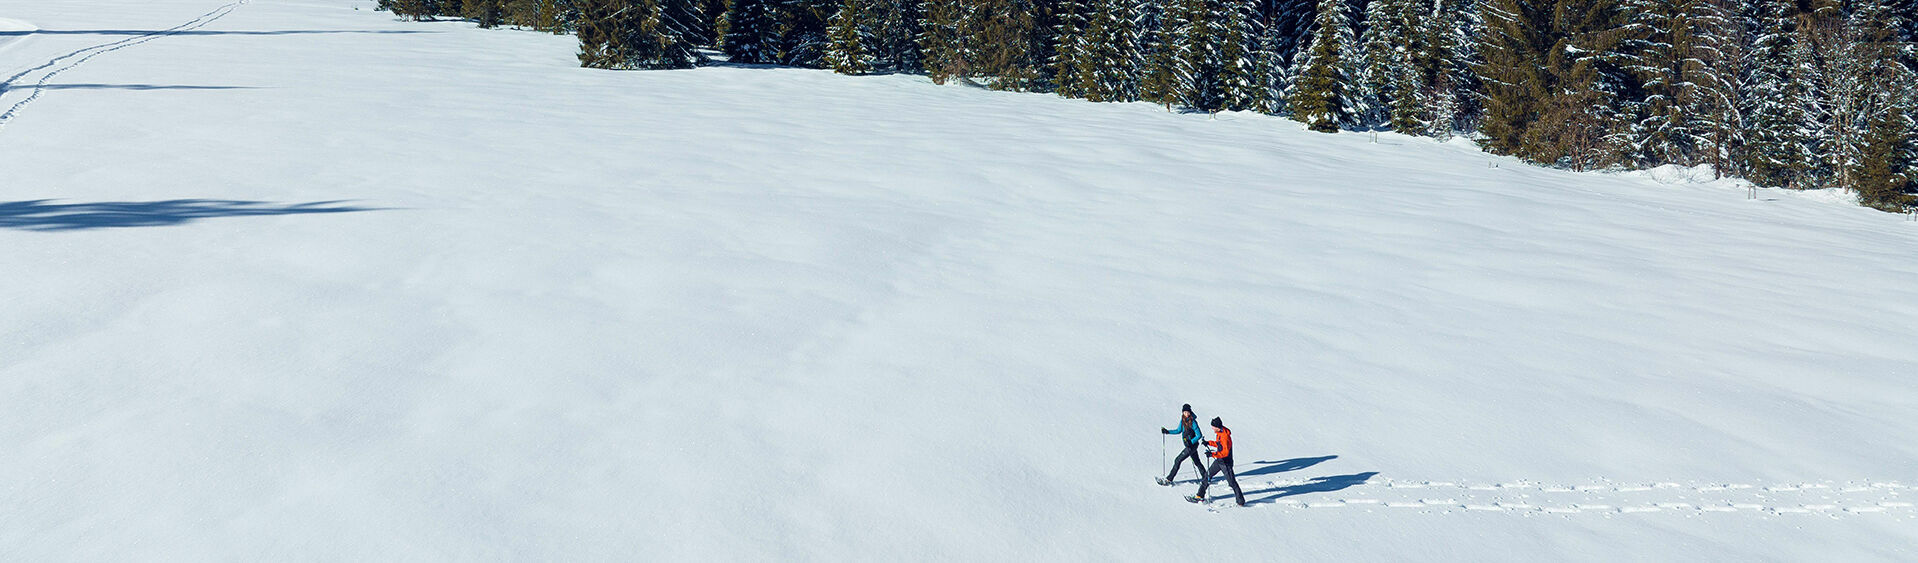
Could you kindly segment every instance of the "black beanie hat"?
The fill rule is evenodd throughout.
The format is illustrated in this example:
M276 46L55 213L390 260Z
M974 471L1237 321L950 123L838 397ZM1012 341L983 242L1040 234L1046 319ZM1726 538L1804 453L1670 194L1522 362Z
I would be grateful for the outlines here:
M1210 422L1211 426L1218 428L1224 428L1221 419L1218 417L1214 417Z
M1191 412L1192 410L1191 405L1189 404L1183 404L1181 410L1185 412Z

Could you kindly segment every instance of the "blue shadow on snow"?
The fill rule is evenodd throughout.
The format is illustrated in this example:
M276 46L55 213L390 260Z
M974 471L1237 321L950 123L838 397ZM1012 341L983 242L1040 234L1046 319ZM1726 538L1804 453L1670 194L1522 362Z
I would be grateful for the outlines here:
M1307 494L1337 491L1366 483L1379 472L1365 472L1356 474L1318 477L1307 483L1270 488L1246 492L1246 497L1269 492L1276 493L1269 496L1248 501L1247 505L1270 503L1285 497Z
M1235 471L1235 476L1241 478L1251 476L1266 475L1299 470L1311 467L1339 457L1333 454L1328 456L1295 458L1279 461L1255 461L1245 467L1251 467L1246 471ZM1192 478L1174 481L1174 485L1187 484L1197 484L1201 479L1196 476ZM1204 470L1202 467L1200 476Z
M49 203L56 200L31 200L0 203L0 228L36 231L65 231L106 228L172 226L208 218L358 212L385 209L381 208L342 205L345 201L326 201L287 205L250 201L193 199L143 202L108 202L65 204Z
M1326 456L1297 458L1280 461L1256 461L1251 464L1259 467L1251 467L1244 471L1235 471L1236 476L1241 478L1300 470L1314 466L1337 458L1336 454Z

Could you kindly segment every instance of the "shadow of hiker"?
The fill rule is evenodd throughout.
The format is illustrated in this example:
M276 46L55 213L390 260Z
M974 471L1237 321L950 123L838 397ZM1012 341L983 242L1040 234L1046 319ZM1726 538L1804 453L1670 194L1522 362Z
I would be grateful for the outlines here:
M1256 461L1251 463L1255 465L1264 465L1236 472L1236 476L1243 478L1246 477L1272 474L1299 470L1311 467L1337 458L1336 454L1326 456L1297 458L1280 461Z
M1307 483L1280 487L1275 487L1254 491L1247 491L1247 496L1270 492L1277 493L1270 496L1249 501L1247 505L1270 503L1285 497L1314 493L1331 492L1341 490L1366 483L1379 472L1365 472L1356 474L1318 477Z
M339 205L345 201L327 201L288 205L280 205L263 202L226 200L182 199L150 202L106 202L71 204L55 204L48 200L32 200L0 203L0 228L36 231L66 231L105 228L171 226L206 218L355 212L378 210L383 208Z

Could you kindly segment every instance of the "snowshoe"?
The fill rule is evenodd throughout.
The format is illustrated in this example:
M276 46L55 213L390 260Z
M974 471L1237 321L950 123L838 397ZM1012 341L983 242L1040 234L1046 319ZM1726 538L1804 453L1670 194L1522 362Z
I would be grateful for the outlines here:
M1162 486L1169 486L1174 485L1172 481L1165 478L1161 477L1155 479L1156 483Z

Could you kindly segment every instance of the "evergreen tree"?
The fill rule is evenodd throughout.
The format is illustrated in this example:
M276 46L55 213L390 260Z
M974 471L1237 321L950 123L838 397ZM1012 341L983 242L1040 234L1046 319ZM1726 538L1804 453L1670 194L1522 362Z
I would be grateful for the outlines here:
M1320 0L1311 40L1303 57L1295 66L1296 81L1293 85L1289 105L1294 118L1316 131L1333 132L1356 121L1356 108L1348 89L1352 84L1351 62L1346 59L1356 54L1352 48L1355 43L1345 0Z
M793 66L819 68L824 65L824 57L829 41L826 23L838 9L838 0L778 0L778 18L781 23L778 42L780 63Z
M920 45L928 76L936 83L942 84L951 79L969 80L973 71L970 61L972 54L968 52L966 39L976 17L976 6L967 0L925 0Z
M1267 12L1264 16L1264 24L1266 49L1281 67L1280 72L1287 72L1310 40L1311 31L1319 0L1268 0Z
M1035 89L1042 81L1044 38L1040 32L1039 7L1031 0L972 0L980 5L980 14L990 16L974 18L975 30L968 39L969 51L978 57L977 67L982 76L991 78L988 86L994 89L1025 91Z
M1758 29L1748 63L1748 75L1741 102L1744 107L1744 145L1740 154L1743 169L1749 179L1762 185L1803 187L1805 171L1811 167L1809 120L1802 102L1808 92L1794 55L1802 51L1790 18L1795 8L1789 0L1758 0L1751 6L1754 10L1750 17Z
M416 21L421 21L433 15L437 14L440 8L438 0L382 0L385 7L397 16L410 18Z
M503 23L505 16L505 6L502 0L465 0L461 7L462 11L461 16L474 20L480 28L490 28L495 27Z
M1220 16L1210 20L1211 34L1215 39L1219 71L1220 107L1229 110L1261 110L1269 105L1270 90L1265 84L1264 58L1257 45L1261 32L1256 12L1258 4L1253 0L1223 0L1217 9Z
M1092 80L1091 72L1095 69L1091 60L1091 53L1098 47L1087 39L1088 14L1089 9L1082 0L1062 0L1054 5L1056 23L1053 30L1054 49L1048 62L1056 93L1068 97L1086 97Z
M1555 43L1548 34L1553 13L1551 4L1521 0L1486 0L1484 11L1485 31L1480 42L1481 63L1477 73L1484 87L1484 113L1481 128L1484 137L1480 144L1487 150L1498 154L1519 155L1530 153L1526 132L1541 115L1544 103L1556 90L1553 78L1541 63Z
M1826 39L1823 74L1828 88L1827 106L1834 108L1825 138L1828 165L1833 168L1838 185L1857 190L1863 203L1889 209L1902 191L1911 140L1911 126L1906 122L1911 101L1907 93L1918 75L1900 61L1911 48L1901 35L1902 23L1886 0L1859 0L1844 18L1840 34Z
M897 72L914 72L923 70L924 64L919 45L921 10L921 0L877 0L878 12L873 46L878 69Z
M926 0L921 43L929 76L936 82L957 79L970 81L983 80L985 85L995 89L1028 90L1039 84L1043 75L1041 54L1044 39L1036 30L1036 7L1028 0Z
M870 48L874 41L873 34L868 26L875 20L869 0L842 0L839 8L832 18L828 45L825 61L826 65L841 74L858 75L872 72L875 62Z
M1725 172L1729 150L1734 145L1738 119L1736 102L1736 67L1742 50L1737 25L1721 0L1638 0L1629 5L1635 57L1631 70L1638 78L1644 94L1641 114L1631 130L1630 146L1640 165L1651 166L1670 163L1685 165L1708 163L1721 173Z
M1133 22L1139 10L1137 0L1096 0L1095 8L1087 23L1083 48L1079 49L1073 64L1075 74L1082 78L1082 96L1091 101L1131 101L1139 99L1138 70L1140 64L1139 39Z
M1253 58L1255 62L1255 78L1263 91L1263 103L1258 107L1250 108L1263 113L1278 115L1286 112L1290 81L1288 53L1296 38L1291 37L1287 27L1279 25L1280 19L1276 17L1266 17L1266 23L1259 25L1253 49Z
M1419 0L1371 0L1366 7L1366 28L1360 36L1364 73L1357 78L1355 97L1362 99L1370 110L1357 118L1364 125L1384 124L1401 133L1418 134L1426 129L1426 121L1422 114L1426 105L1421 98L1426 92L1425 77L1415 66L1414 55L1424 55L1428 48L1425 37L1417 27L1419 18L1426 15Z
M1864 135L1863 149L1857 174L1857 191L1862 204L1888 211L1902 211L1913 203L1911 194L1914 190L1913 173L1913 123L1905 103L1895 103L1873 116Z
M1478 62L1475 49L1481 31L1476 0L1432 0L1424 13L1413 16L1415 32L1420 35L1422 48L1413 53L1412 65L1418 74L1418 83L1423 89L1417 100L1423 107L1417 110L1395 106L1394 114L1407 114L1424 120L1425 130L1417 133L1440 138L1449 138L1454 132L1462 129L1476 104L1469 103L1477 97L1477 87L1473 70ZM1395 121L1395 130L1413 120Z
M1170 91L1166 93L1170 103L1201 111L1215 111L1221 100L1217 89L1218 69L1214 64L1217 54L1213 50L1212 28L1207 20L1211 13L1208 0L1174 0L1168 5L1165 17L1165 47L1169 58L1171 76Z
M1545 106L1541 122L1527 131L1533 151L1527 157L1537 161L1558 164L1577 170L1597 169L1622 163L1626 158L1629 126L1637 109L1636 82L1629 79L1627 46L1630 29L1624 25L1624 13L1613 0L1560 0L1550 32L1557 40L1545 59L1547 72L1555 76L1557 89Z
M1184 60L1180 42L1176 40L1185 20L1180 11L1174 9L1176 0L1144 0L1137 22L1138 29L1150 31L1141 40L1142 53L1146 61L1143 67L1140 95L1142 99L1169 106L1179 102L1179 87L1184 73L1180 66Z
M505 0L507 19L517 25L554 33L574 31L579 17L579 8L577 4L588 0Z
M581 12L577 32L581 47L579 56L582 66L594 68L619 69L651 69L690 68L697 60L697 55L685 32L685 22L691 21L697 13L696 4L682 0L582 0L577 4Z
M730 0L726 11L719 24L720 49L729 56L732 62L759 64L779 63L779 41L782 26L780 21L779 0Z

